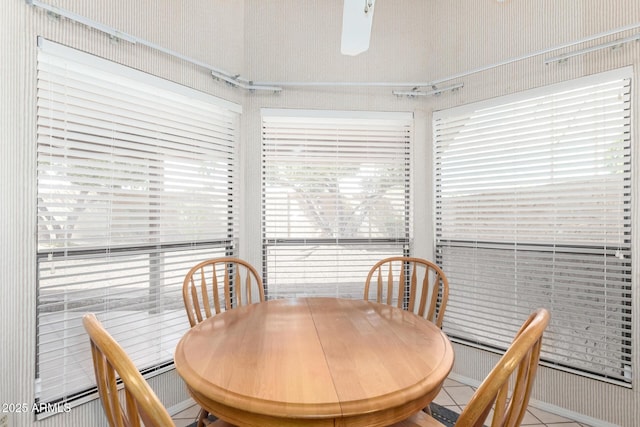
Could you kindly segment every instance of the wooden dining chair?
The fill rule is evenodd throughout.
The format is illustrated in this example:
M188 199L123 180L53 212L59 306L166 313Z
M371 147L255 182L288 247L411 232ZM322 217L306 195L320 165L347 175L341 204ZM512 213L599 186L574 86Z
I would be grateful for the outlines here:
M186 275L183 284L183 299L189 322L192 327L203 320L221 312L241 305L265 301L265 294L262 280L255 268L246 261L233 257L222 257L203 261L192 267Z
M526 412L539 361L543 333L547 326L550 318L549 312L544 309L538 309L529 316L516 335L512 343L493 369L477 389L455 423L455 427L482 427L493 409L491 427L519 427ZM421 411L408 419L393 425L393 427L444 427L440 422Z
M256 269L249 263L241 259L233 257L221 257L202 261L191 268L186 275L183 284L183 299L189 322L192 327L215 314L246 304L265 301L265 294L262 280ZM197 427L202 427L208 425L209 414L203 407L198 416Z
M438 327L442 327L449 291L449 285L447 277L440 267L433 263L421 258L396 256L380 260L370 269L365 284L364 299L369 300L370 296L380 303L385 303L391 305L395 304L400 308L405 308L409 311L415 312L416 299L419 298L417 314L436 324ZM405 299L407 286L409 291Z
M83 325L89 336L95 375L98 390L108 422L111 427L170 427L175 425L169 413L137 369L127 354L117 342L105 329L93 313L89 313L83 316ZM223 421L217 420L210 425L217 427L234 427ZM121 387L125 390L121 393L118 391Z

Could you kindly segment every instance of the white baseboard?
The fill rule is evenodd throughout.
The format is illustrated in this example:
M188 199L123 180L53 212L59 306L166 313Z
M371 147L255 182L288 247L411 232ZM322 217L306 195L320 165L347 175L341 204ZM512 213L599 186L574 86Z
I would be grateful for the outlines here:
M181 412L190 408L197 404L191 399L187 399L187 400L180 402L177 404L167 408L167 411L172 417Z

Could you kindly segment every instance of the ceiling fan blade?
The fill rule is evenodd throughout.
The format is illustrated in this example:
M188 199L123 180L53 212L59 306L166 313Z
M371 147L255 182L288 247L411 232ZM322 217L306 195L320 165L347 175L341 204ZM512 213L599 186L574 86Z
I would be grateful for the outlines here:
M374 5L375 0L344 0L343 19L341 46L341 53L345 55L356 55L365 51L369 48L369 44L373 19Z

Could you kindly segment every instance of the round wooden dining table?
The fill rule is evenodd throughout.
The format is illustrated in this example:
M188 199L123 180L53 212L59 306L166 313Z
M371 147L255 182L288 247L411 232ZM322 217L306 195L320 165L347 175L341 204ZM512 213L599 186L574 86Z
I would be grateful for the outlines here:
M410 312L387 305L359 300L332 298L298 298L272 300L236 308L209 318L191 328L180 340L175 351L175 366L194 400L202 407L219 418L237 426L275 427L298 426L387 426L410 416L428 405L438 393L453 364L454 355L451 343L445 334L432 323Z

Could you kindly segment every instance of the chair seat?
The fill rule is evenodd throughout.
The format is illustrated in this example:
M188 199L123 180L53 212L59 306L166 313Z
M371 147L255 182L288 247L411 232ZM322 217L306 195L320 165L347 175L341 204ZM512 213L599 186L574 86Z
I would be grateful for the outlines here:
M422 411L420 411L415 414L407 419L406 419L393 425L389 427L446 427L434 418Z

